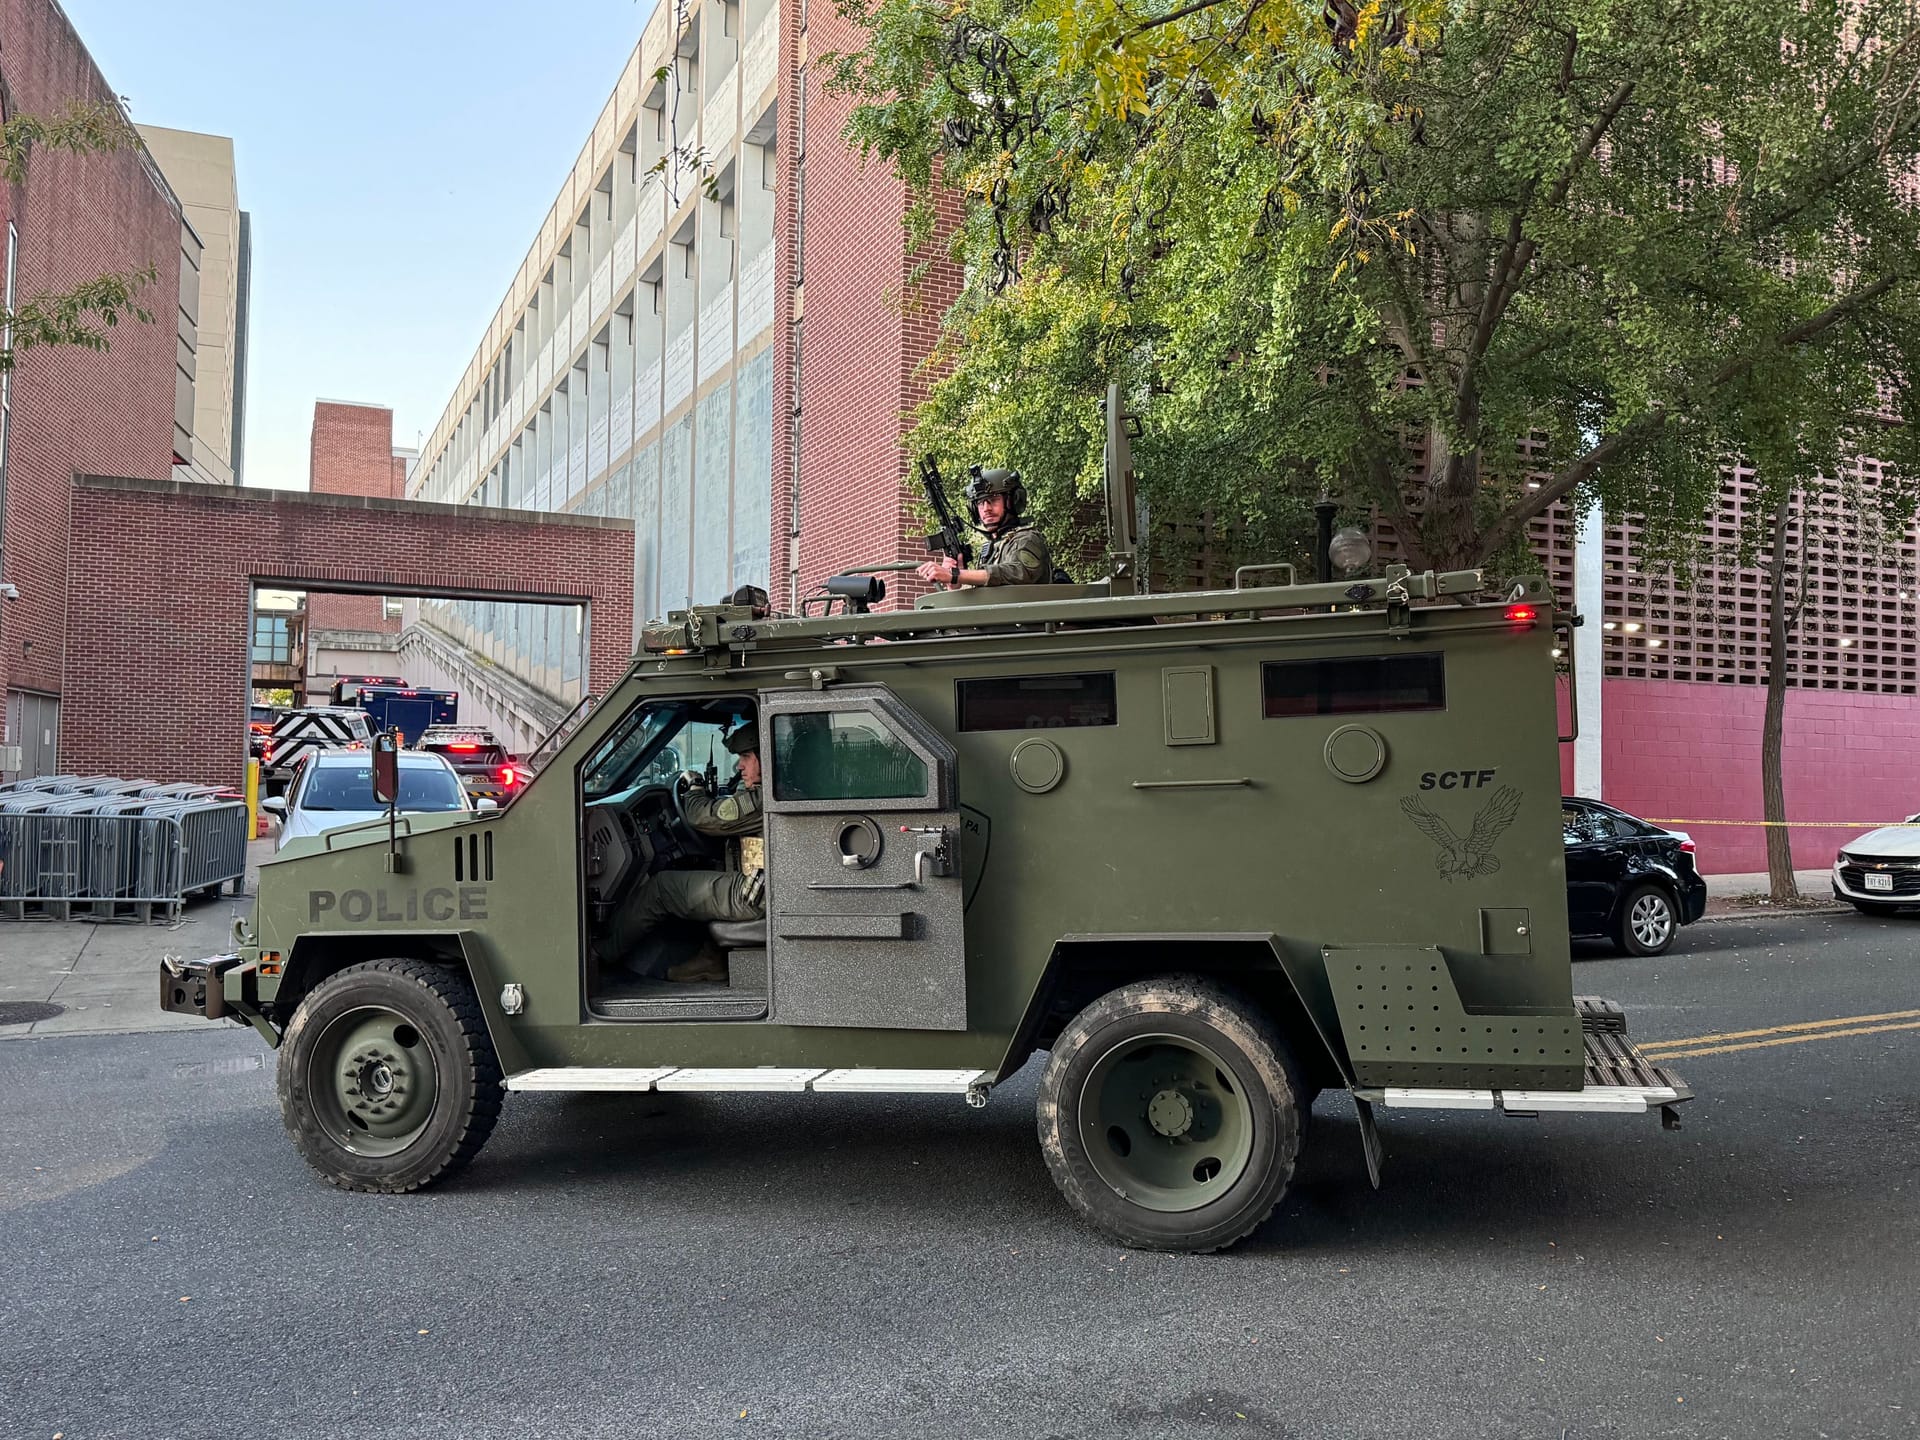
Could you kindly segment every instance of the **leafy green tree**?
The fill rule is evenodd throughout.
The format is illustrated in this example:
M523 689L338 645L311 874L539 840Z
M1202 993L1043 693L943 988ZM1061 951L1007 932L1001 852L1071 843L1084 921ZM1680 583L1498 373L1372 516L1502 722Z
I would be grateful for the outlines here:
M1203 0L840 0L872 35L867 49L835 58L834 83L856 96L849 138L892 164L926 197L939 182L969 197L950 247L969 277L934 361L942 375L920 417L917 447L951 455L991 453L1027 470L1043 514L1062 525L1097 479L1100 386L1118 378L1147 412L1142 485L1159 518L1213 516L1258 554L1301 534L1304 507L1323 492L1389 521L1414 565L1464 566L1519 558L1528 522L1560 499L1600 497L1610 514L1638 514L1655 535L1689 532L1714 500L1729 455L1753 464L1777 502L1866 448L1906 475L1920 456L1913 374L1920 370L1919 23L1911 0Z
M157 266L153 265L91 277L67 291L34 295L10 309L0 304L0 372L12 370L18 352L39 345L74 345L95 350L107 350L110 330L126 318L150 324L154 314L138 302L141 291L157 279ZM116 106L76 99L51 116L13 114L0 127L0 171L11 185L23 185L32 153L37 147L87 155L141 147L142 142Z

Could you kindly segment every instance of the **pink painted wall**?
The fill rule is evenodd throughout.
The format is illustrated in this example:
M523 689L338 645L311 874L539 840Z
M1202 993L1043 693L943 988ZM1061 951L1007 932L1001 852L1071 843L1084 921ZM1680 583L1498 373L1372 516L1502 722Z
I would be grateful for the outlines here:
M1603 687L1603 799L1632 813L1654 820L1757 820L1761 817L1760 742L1765 692L1758 686L1610 678ZM1787 695L1784 784L1796 868L1830 866L1837 849L1869 827L1920 812L1920 696L1794 689ZM1764 830L1756 825L1695 825L1690 828L1703 874L1755 873L1766 868ZM1841 828L1818 828L1805 822L1849 822Z

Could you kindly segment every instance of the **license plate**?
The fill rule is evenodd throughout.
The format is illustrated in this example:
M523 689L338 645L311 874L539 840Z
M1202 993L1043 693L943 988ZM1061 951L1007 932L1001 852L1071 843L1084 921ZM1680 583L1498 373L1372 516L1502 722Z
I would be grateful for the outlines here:
M1894 878L1890 873L1869 872L1864 875L1864 885L1867 890L1892 892L1894 886Z

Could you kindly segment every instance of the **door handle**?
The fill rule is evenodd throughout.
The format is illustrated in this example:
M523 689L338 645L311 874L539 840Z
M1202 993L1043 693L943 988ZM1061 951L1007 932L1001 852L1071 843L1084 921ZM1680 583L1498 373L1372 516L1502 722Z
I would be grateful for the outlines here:
M925 849L914 852L913 879L899 882L885 882L864 884L840 882L810 882L806 888L817 891L893 891L921 887L928 877L927 872L930 865L938 866L939 861L935 852Z
M1163 789L1188 789L1211 788L1250 787L1254 784L1248 776L1237 778L1145 781L1137 780L1130 783L1135 790Z

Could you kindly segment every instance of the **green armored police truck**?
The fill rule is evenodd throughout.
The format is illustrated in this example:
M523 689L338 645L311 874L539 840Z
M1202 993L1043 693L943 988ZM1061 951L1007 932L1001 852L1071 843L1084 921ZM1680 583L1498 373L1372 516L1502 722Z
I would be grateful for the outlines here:
M1207 1251L1235 1243L1269 1216L1288 1185L1313 1097L1336 1086L1355 1098L1366 1168L1379 1183L1376 1108L1673 1113L1691 1092L1633 1051L1618 1007L1571 994L1553 652L1572 632L1540 579L1490 589L1482 573L1418 573L1174 595L1135 594L1125 431L1109 399L1111 577L1095 585L1014 586L930 595L911 610L770 617L753 606L698 607L645 627L643 649L611 694L572 723L530 786L501 814L396 817L288 844L262 871L256 908L228 954L162 967L163 1007L251 1024L278 1050L283 1115L299 1149L329 1182L357 1191L413 1191L466 1163L488 1137L507 1091L809 1091L831 1105L833 1093L947 1092L976 1105L1041 1051L1037 1125L1046 1162L1068 1203L1101 1231L1137 1247Z

